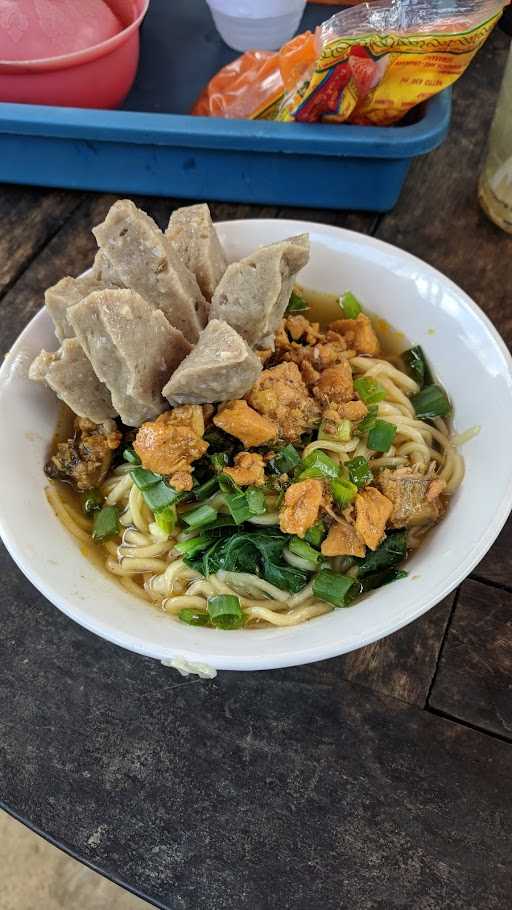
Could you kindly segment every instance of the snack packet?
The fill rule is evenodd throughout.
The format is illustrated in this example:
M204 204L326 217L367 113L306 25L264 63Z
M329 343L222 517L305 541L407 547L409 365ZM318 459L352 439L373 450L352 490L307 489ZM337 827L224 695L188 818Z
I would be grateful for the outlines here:
M409 109L455 82L467 67L492 30L510 0L377 0L343 10L318 27L315 34L307 32L293 39L277 52L250 51L227 66L213 78L194 107L193 113L220 117L306 122L347 122L388 126L401 119Z

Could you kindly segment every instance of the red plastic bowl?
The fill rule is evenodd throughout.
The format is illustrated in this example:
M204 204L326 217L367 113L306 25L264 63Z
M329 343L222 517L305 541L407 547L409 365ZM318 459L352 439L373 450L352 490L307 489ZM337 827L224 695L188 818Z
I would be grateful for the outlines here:
M130 90L136 75L139 57L139 33L141 23L147 11L150 0L107 0L109 6L124 26L120 32L107 40L86 49L63 55L34 60L0 60L0 102L6 102L89 108L114 108L122 102ZM23 43L20 39L20 49L22 53Z

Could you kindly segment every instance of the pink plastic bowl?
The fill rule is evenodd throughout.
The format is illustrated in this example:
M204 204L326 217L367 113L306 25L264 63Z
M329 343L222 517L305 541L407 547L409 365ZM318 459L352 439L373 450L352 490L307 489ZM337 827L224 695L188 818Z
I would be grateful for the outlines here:
M107 0L109 7L124 27L117 34L88 48L59 56L50 56L40 59L0 60L0 102L7 102L89 108L114 108L122 102L130 90L136 75L139 57L139 32L141 23L147 11L150 0ZM28 35L25 43L21 33L18 39L20 53L31 45ZM0 29L5 26L0 17Z

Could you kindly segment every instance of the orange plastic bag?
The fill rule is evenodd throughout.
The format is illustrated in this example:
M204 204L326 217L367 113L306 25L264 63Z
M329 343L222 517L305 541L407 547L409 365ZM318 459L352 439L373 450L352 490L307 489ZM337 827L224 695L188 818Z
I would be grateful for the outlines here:
M277 52L251 51L229 64L212 79L193 109L193 113L228 118L267 119L304 122L351 122L365 124L390 125L400 120L409 109L450 85L462 74L491 31L509 0L436 0L435 4L428 0L377 0L343 10L319 26L314 35L308 32L293 39Z
M296 37L282 47L280 51L248 51L218 72L210 82L193 108L193 114L228 118L249 119L277 119L284 92L292 92L314 65L317 57L315 36L309 31Z

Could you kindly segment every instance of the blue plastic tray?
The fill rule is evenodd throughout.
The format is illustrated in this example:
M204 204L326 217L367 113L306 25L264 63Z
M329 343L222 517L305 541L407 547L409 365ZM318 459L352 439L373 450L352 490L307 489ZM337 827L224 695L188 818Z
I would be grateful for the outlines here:
M215 31L205 0L153 0L142 30L141 63L136 83L122 110L108 111L0 104L0 181L93 190L273 204L388 211L396 202L412 159L439 146L448 131L451 109L451 94L448 90L430 100L416 115L416 122L389 128L310 124L282 124L260 121L239 121L191 117L187 114L203 86L220 67L237 55L225 46ZM336 9L308 5L300 30L312 28Z

